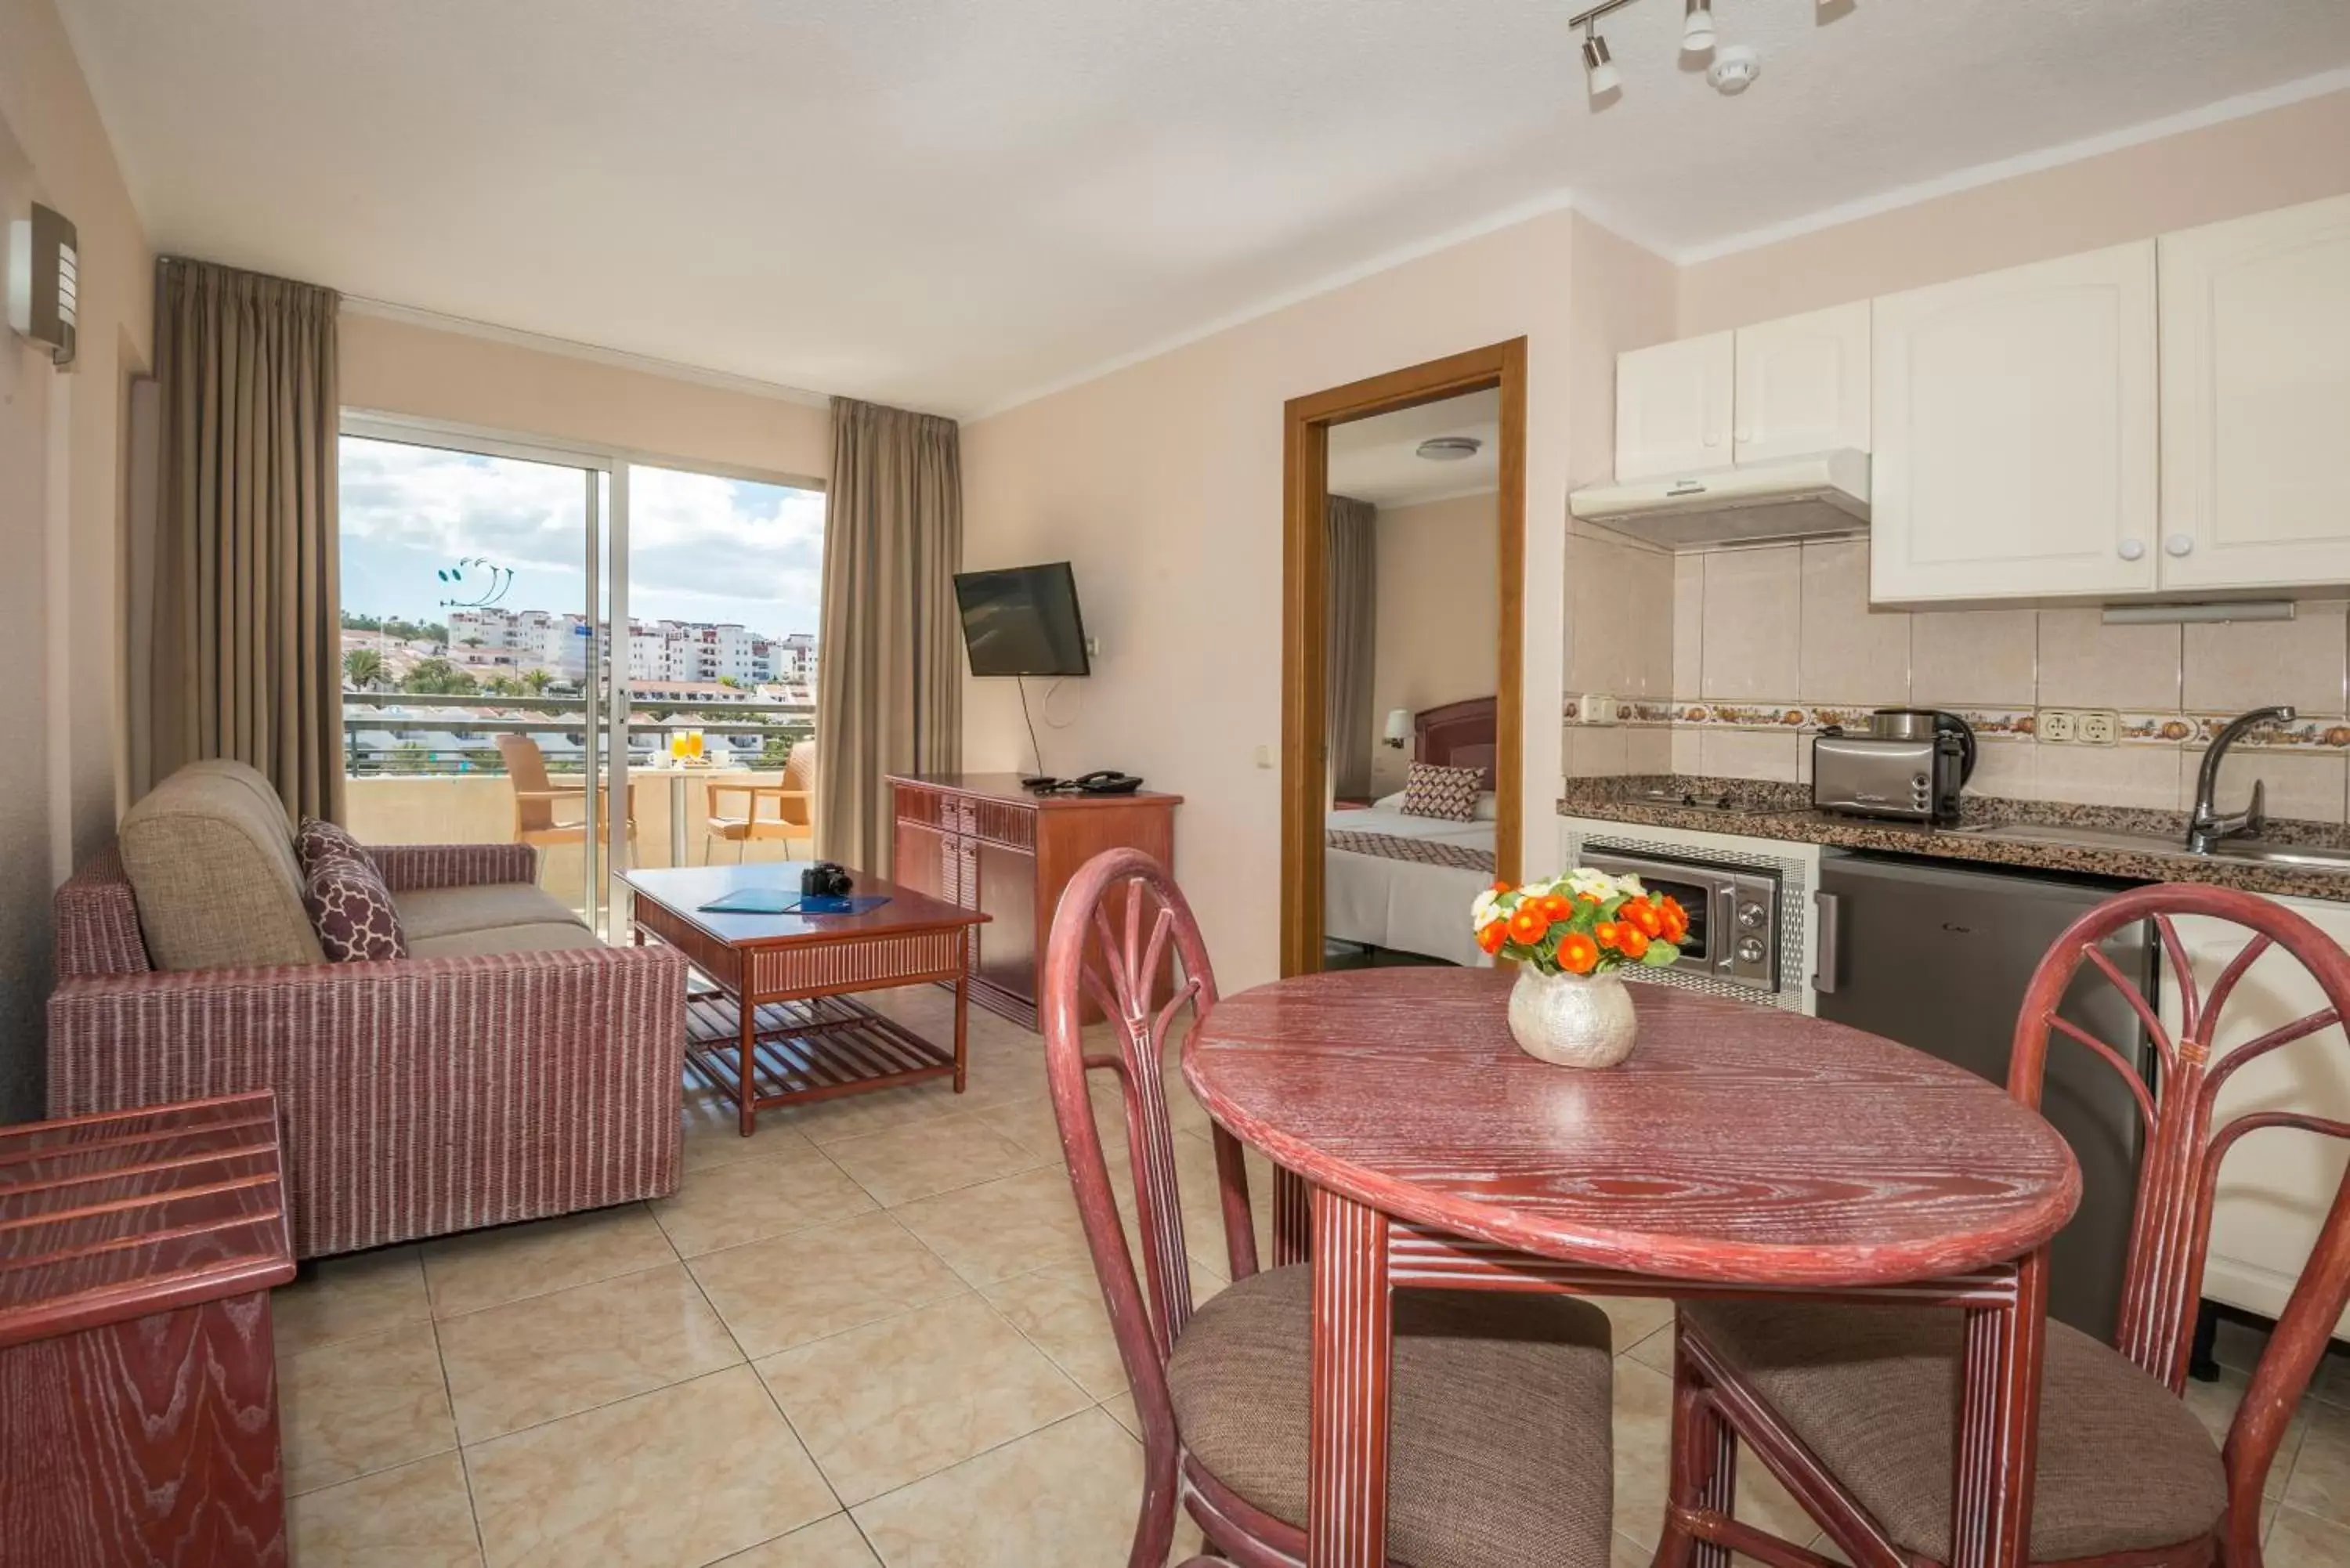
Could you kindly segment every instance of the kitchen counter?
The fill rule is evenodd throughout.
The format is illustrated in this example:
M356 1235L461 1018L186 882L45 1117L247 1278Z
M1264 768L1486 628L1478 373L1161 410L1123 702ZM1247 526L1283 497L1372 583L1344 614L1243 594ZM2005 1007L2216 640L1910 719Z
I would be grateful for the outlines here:
M2078 873L2130 880L2203 882L2263 894L2350 901L2350 869L2266 864L2187 854L2185 813L1967 796L1960 826L1945 829L1823 813L1811 806L1808 785L1684 775L1570 778L1556 806L1561 815L1969 862ZM1987 836L1980 829L2033 825L2157 835L2183 846L2174 853L2130 846L2064 845ZM2268 841L2350 850L2350 830L2341 825L2272 817L2259 836Z

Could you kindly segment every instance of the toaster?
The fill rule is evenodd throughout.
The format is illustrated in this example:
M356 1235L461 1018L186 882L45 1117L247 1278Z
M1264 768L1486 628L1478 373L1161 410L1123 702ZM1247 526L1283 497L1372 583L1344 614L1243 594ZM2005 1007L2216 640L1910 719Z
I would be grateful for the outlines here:
M1972 773L1977 754L1975 736L1966 722L1954 713L1932 710L1888 709L1871 713L1866 731L1829 725L1815 735L1813 745L1813 802L1821 810L1946 826L1959 821L1961 791Z

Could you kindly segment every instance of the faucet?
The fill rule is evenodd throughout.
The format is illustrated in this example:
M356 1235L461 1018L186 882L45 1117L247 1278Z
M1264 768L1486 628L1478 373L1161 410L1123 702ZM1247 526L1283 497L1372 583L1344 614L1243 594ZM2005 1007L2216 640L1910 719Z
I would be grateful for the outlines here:
M2298 715L2292 705L2278 705L2251 710L2227 722L2206 751L2199 771L2196 796L2187 831L2187 847L2189 853L2209 855L2221 839L2261 830L2264 822L2264 782L2255 781L2247 811L2223 816L2215 810L2214 798L2220 766L2228 749L2247 731L2266 723L2291 723Z

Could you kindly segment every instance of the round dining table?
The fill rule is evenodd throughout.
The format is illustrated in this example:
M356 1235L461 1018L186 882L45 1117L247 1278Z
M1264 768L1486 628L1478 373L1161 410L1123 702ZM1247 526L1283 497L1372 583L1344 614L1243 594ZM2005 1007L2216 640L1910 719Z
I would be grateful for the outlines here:
M2078 1206L2080 1175L2068 1146L2037 1113L1977 1075L1881 1037L1790 1011L1661 984L1634 984L1638 1043L1623 1064L1596 1072L1549 1065L1519 1051L1506 1023L1512 971L1442 967L1341 971L1289 978L1224 998L1196 1023L1181 1053L1185 1079L1212 1117L1275 1162L1274 1261L1313 1266L1312 1445L1307 1528L1310 1568L1380 1568L1384 1563L1392 1288L1555 1290L1588 1294L1777 1296L1964 1310L1952 1568L2013 1568L2025 1561L2049 1241Z

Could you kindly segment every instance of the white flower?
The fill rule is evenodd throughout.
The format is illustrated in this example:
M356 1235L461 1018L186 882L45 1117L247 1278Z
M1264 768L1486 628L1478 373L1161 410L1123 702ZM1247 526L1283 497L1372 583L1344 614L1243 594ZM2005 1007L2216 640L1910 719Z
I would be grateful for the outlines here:
M1489 888L1481 891L1472 901L1471 911L1471 930L1482 929L1492 919L1498 902L1498 897L1492 889Z

